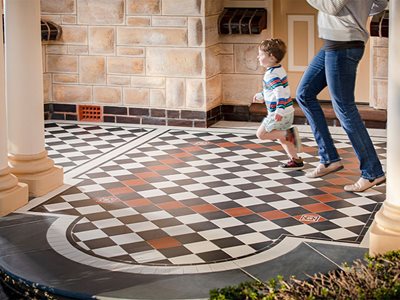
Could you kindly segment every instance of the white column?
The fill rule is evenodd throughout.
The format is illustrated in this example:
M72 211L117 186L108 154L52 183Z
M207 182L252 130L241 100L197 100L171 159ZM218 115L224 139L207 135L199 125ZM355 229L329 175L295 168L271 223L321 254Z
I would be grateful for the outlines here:
M19 181L27 183L29 187L29 194L33 196L41 196L63 184L63 173L62 168L56 167L45 151L44 130L43 84L42 54L40 20L40 0L5 0L5 41L6 91L8 122L9 160L13 173L18 177Z
M5 103L5 76L3 40L3 26L1 21L0 23L0 96L0 216L3 216L26 204L28 201L28 188L26 184L18 183L18 179L10 173L10 169L8 165L7 152L8 154L7 145L8 145L7 136L6 106ZM2 2L0 2L0 11L2 11Z
M388 107L387 111L388 115L387 120L387 162L386 173L387 177L386 198L381 209L376 215L371 228L370 239L370 252L372 255L386 252L390 250L396 250L400 249L400 155L400 141L399 137L400 119L400 41L399 37L400 33L400 1L396 0L394 1L389 1L389 12L390 16L389 25L389 47L388 70Z

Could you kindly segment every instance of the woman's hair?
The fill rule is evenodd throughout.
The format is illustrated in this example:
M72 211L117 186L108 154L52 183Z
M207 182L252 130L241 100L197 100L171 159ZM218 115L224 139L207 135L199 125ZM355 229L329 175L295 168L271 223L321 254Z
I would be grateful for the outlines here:
M268 39L262 41L259 46L260 50L272 55L276 58L278 64L282 59L283 59L286 53L286 46L284 42L280 39Z

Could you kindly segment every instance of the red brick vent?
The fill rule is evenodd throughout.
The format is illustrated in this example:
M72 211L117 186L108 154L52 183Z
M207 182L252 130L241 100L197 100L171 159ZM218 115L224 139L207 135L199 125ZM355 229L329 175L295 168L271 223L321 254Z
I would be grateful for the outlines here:
M78 111L79 113L79 121L102 122L102 115L101 108L100 106L86 105L79 105Z

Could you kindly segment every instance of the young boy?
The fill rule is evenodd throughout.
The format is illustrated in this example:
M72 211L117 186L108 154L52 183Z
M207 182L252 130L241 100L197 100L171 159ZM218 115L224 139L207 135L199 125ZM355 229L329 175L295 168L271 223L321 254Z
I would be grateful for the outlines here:
M301 143L298 132L297 127L292 127L294 116L293 102L290 96L290 91L286 72L280 63L286 53L286 45L281 39L269 39L261 42L258 49L258 54L257 58L262 66L267 68L263 78L263 91L256 94L253 98L253 102L258 103L265 103L267 108L268 114L263 120L257 131L257 137L262 140L278 140L289 157L289 161L280 166L282 170L299 170L304 168L304 164L302 158L297 155L301 150Z

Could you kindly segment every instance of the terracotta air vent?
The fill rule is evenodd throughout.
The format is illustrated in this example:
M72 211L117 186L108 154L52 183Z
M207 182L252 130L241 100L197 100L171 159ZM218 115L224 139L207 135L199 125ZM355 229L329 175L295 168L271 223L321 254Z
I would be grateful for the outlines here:
M101 106L85 105L79 105L79 110L78 108L79 114L79 121L99 122L103 121L102 120Z

